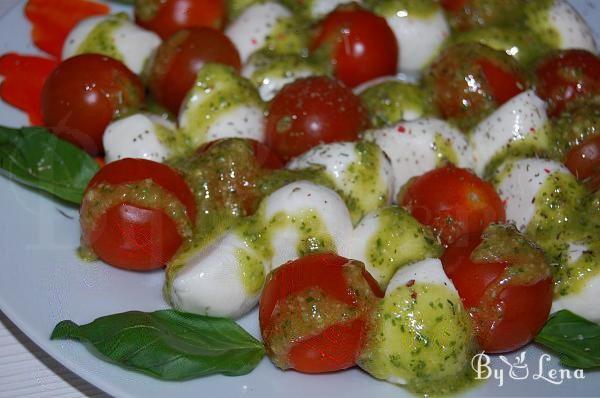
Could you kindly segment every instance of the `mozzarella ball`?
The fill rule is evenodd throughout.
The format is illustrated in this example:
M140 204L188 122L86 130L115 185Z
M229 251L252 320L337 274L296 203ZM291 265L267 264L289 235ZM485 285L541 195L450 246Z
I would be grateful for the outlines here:
M394 176L394 196L396 196L402 187L410 178L421 175L447 162L452 163L459 167L466 168L472 167L472 156L470 148L462 133L442 120L430 118L398 123L393 127L368 131L362 136L365 140L374 142L387 154L390 159Z
M470 141L472 149L475 172L482 177L493 172L503 159L510 156L531 156L538 152L548 151L550 145L546 129L548 119L546 113L546 104L531 89L512 98L476 126L472 132Z
M336 188L343 196L352 216L354 223L361 219L365 214L390 203L393 192L393 174L389 160L377 145L369 142L335 142L337 143L321 144L311 149L302 155L294 159L287 165L287 169L302 169L312 167L321 168Z
M556 296L552 306L551 312L556 312L562 310L568 310L593 322L600 323L600 306L598 306L597 299L600 295L600 274L589 278L581 290L577 292L561 296ZM596 258L596 263L600 262L600 258Z
M268 271L266 262L234 231L229 231L208 247L197 249L190 249L188 253L175 259L174 263L168 266L176 268L167 284L166 292L169 299L174 308L183 311L211 316L236 318L246 313L257 304L265 280L265 276Z
M105 149L105 161L108 163L125 158L143 158L159 162L163 162L171 153L167 143L174 140L176 127L173 123L158 116L149 114L143 114L139 113L115 121L108 125L103 136L103 145Z
M160 37L153 32L145 30L130 21L128 16L122 13L105 16L99 16L87 18L78 23L65 40L61 57L65 59L77 55L87 53L99 53L121 61L132 71L137 74L141 73L146 62L161 43Z

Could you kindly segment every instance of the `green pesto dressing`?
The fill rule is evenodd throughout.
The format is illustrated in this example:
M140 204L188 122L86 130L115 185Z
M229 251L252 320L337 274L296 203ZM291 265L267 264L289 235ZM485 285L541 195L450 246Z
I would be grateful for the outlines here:
M432 146L432 150L436 151L436 167L441 167L449 163L457 165L459 161L457 152L452 144L451 138L443 136L440 132L436 132Z
M375 269L375 279L380 281L380 286L384 289L392 277L400 267L428 258L438 258L442 253L442 246L437 242L433 233L430 229L422 225L401 207L391 206L377 210L375 216L379 221L379 226L376 232L368 241L366 250L368 263Z
M310 19L314 19L318 16L313 15L312 12L313 5L315 0L280 0L280 2L292 11L296 15L298 15L304 18Z
M575 101L567 105L566 110L561 113L559 117L552 119L551 134L553 152L557 159L563 159L570 149L580 144L588 137L596 134L600 134L600 97L596 97Z
M255 4L263 3L267 0L225 0L228 8L228 12L229 20L232 21L245 11L245 9Z
M96 25L86 37L76 50L75 55L89 53L96 53L108 56L123 62L125 56L120 52L115 43L113 36L114 31L120 27L130 19L125 13L118 13L108 17Z
M375 330L371 333L366 346L358 361L358 365L376 378L387 380L392 379L402 379L407 383L407 387L416 393L442 396L460 391L473 384L474 380L470 364L473 356L478 351L469 315L464 309L458 295L445 286L417 282L411 285L400 286L386 295L375 312L374 319Z
M195 84L188 94L182 106L183 111L180 117L180 135L183 141L177 145L182 152L193 150L206 142L206 136L210 127L219 117L237 107L243 105L264 108L264 105L252 83L237 74L235 70L225 65L213 64L208 63L204 65L198 73Z
M388 17L396 15L401 16L407 16L424 19L430 18L437 12L441 10L438 2L434 0L365 0L365 5L376 13L383 16Z
M555 4L555 0L537 0L535 1L528 1L524 8L525 12L525 20L530 29L533 30L544 43L551 48L556 49L561 47L562 39L559 33L554 26L550 23L549 14L551 7Z
M310 25L306 20L297 16L293 16L288 18L280 18L273 27L270 33L266 38L265 44L263 48L278 54L294 54L306 57L309 53L308 49Z
M265 281L265 269L264 262L257 253L250 250L238 249L235 253L236 258L241 266L240 269L240 278L247 293L253 295L259 294Z
M418 85L397 81L386 81L368 88L359 95L363 103L369 112L371 123L374 128L378 128L392 125L402 120L407 120L408 113L412 113L417 117L422 117L432 113L431 106L428 102L428 97L422 89Z
M153 19L156 15L161 7L165 4L167 0L134 0L134 2L136 17L140 18L143 21L149 21Z

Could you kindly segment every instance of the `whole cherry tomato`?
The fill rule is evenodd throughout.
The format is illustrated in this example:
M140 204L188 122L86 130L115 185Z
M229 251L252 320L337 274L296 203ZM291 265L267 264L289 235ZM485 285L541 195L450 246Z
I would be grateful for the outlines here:
M568 152L565 160L565 164L574 175L580 180L585 180L596 174L600 174L600 133L588 137L580 144L574 147Z
M329 58L333 68L334 75L348 86L352 87L381 76L397 74L398 52L398 46L396 38L385 19L359 7L353 6L339 7L328 15L317 27L317 33L312 41L311 52L323 51Z
M41 97L41 109L44 123L54 134L82 148L92 155L103 154L102 136L107 125L114 119L131 113L140 108L144 101L144 90L140 79L124 65L120 62L111 58L96 54L83 54L63 61L48 77L43 87Z
M416 178L408 183L408 187L402 191L398 200L418 221L433 228L445 245L451 244L462 235L469 234L481 234L486 227L492 223L505 221L505 209L499 196L492 186L467 170L450 165L435 169Z
M481 348L492 353L513 351L532 341L547 320L552 303L554 285L550 270L542 251L529 242L512 227L496 225L487 230L483 239L478 235L465 235L449 246L441 259L446 273L454 284L466 308L470 311Z
M227 8L225 0L135 0L135 19L137 24L158 34L162 39L166 39L180 29L198 27L209 27L221 30L224 26L227 18Z
M269 355L276 365L284 369L292 368L305 373L318 373L335 371L354 366L357 358L365 343L369 325L369 317L374 305L383 295L375 281L361 263L343 258L332 253L310 255L287 263L274 270L269 276L260 300L259 317L262 337Z
M335 80L325 77L309 77L297 80L287 85L275 96L270 105L267 120L267 145L277 153L285 160L298 155L319 144L340 141L352 141L357 139L358 133L368 127L369 123L368 115L359 98L348 88Z
M558 51L544 58L536 68L536 93L549 104L548 115L557 116L563 111L568 103L579 98L600 94L600 57L582 49L571 49Z
M80 211L83 243L101 259L112 266L129 270L144 271L162 267L169 261L185 239L189 237L196 215L196 206L192 192L181 176L173 169L166 165L148 160L126 158L106 165L93 177L86 189Z
M210 28L194 28L179 31L162 43L159 47L149 69L149 85L151 92L158 102L164 106L174 114L178 114L180 106L188 92L194 84L197 73L205 63L219 63L228 65L239 70L241 66L239 54L232 42L220 31Z

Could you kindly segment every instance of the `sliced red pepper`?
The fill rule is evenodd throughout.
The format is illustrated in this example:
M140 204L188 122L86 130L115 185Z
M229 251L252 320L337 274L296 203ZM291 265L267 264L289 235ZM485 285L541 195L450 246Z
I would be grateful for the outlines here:
M26 112L32 125L42 125L41 108L41 92L46 79L58 64L58 61L37 56L21 55L14 53L9 53L4 55L0 56L0 76L4 77L3 81L0 85L0 97L6 102Z
M25 10L25 15L33 25L32 35L32 39L35 45L42 50L60 59L64 42L69 33L77 23L83 19L96 15L104 15L110 12L110 8L107 5L91 1L83 0L29 0L26 5Z

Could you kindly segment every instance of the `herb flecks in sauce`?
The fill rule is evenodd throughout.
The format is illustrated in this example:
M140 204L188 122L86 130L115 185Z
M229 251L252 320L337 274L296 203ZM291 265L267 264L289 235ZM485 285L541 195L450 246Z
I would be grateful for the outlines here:
M95 26L76 50L76 54L95 53L105 55L123 62L124 56L117 47L113 35L114 31L118 29L130 19L125 13L118 13L105 18Z

